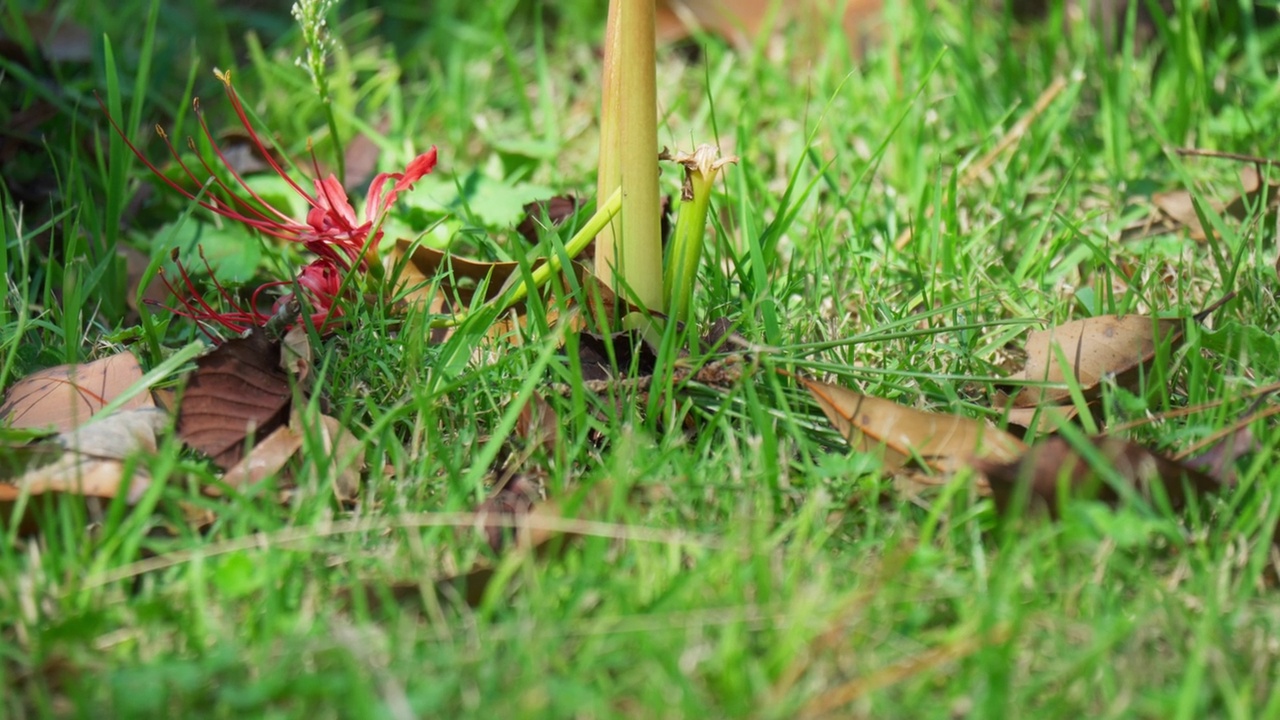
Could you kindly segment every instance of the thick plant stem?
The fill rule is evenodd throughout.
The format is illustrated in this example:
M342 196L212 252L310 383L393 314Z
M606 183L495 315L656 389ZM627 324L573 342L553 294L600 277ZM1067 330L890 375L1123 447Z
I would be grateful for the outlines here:
M726 164L736 162L736 157L720 159L716 148L709 145L701 145L692 153L664 154L663 158L673 160L684 166L685 173L676 225L668 248L664 271L664 298L669 316L679 322L688 322L692 309L692 297L704 244L704 237L711 194L718 171Z
M662 261L658 167L654 0L611 0L606 33L601 121L601 147L597 197L609 197L617 187L622 189L622 211L602 234L596 247L595 274L619 294L651 310L663 310Z

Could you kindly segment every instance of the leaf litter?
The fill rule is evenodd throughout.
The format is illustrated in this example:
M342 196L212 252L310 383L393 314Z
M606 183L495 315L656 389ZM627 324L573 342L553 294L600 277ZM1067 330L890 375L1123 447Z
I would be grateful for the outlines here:
M106 405L122 394L143 376L142 368L132 353L125 351L88 363L60 365L35 372L15 382L7 392L0 413L8 427L37 430L69 431L87 422ZM144 392L127 399L121 409L128 410L151 407L155 404L150 395Z
M1008 433L979 420L961 416L924 411L800 376L795 376L816 401L832 424L855 450L882 457L885 472L895 472L913 463L919 463L941 473L952 473L978 460L1010 461L1026 450L1025 444Z
M25 515L14 516L14 508L26 497L56 494L111 499L127 488L126 503L135 504L150 485L150 477L143 466L134 466L130 474L126 461L133 455L153 455L157 449L157 435L170 422L165 412L152 408L139 408L115 413L60 434L50 440L20 448L6 448L6 466L10 467L16 455L21 455L27 467L17 475L0 480L0 522L13 523L27 531L32 529Z
M229 340L199 359L181 399L178 415L178 434L184 443L208 456L217 467L227 471L243 458L246 440L251 436L265 438L287 422L293 396L288 375L280 366L281 346L278 340L271 340L265 330L255 329L246 337Z
M1142 239L1166 233L1185 232L1188 238L1197 243L1203 243L1217 234L1212 228L1206 228L1201 219L1201 211L1243 222L1258 210L1262 216L1273 216L1280 203L1280 182L1264 183L1262 170L1274 162L1261 158L1247 158L1239 156L1213 154L1208 151L1190 150L1181 153L1250 161L1255 164L1241 169L1238 182L1239 192L1231 200L1201 202L1197 200L1198 195L1189 190L1181 189L1153 193L1151 197L1152 211L1147 217L1122 229L1119 238L1122 242Z
M1106 437L1087 438L1087 447L1092 450L1093 458L1088 457L1070 441L1061 437L1050 437L1032 447L1022 456L1011 461L976 460L974 466L987 476L998 511L1005 514L1023 510L1019 502L1046 509L1053 518L1061 514L1062 502L1068 499L1091 499L1115 505L1133 491L1149 501L1158 493L1167 498L1170 508L1176 511L1187 507L1191 497L1215 493L1231 485L1201 470L1174 460L1140 445L1122 439Z
M1111 380L1125 389L1136 389L1162 348L1171 351L1181 343L1186 333L1186 320L1179 318L1155 318L1144 315L1103 315L1073 321L1030 333L1025 343L1026 360L1022 371L1012 378L1024 386L1011 398L1000 392L993 403L1007 408L1010 423L1028 427L1038 418L1037 429L1045 432L1074 417L1083 409L1072 404L1072 390L1079 390L1087 405L1099 398L1103 381ZM1200 322L1235 296L1233 292L1192 316L1193 321Z

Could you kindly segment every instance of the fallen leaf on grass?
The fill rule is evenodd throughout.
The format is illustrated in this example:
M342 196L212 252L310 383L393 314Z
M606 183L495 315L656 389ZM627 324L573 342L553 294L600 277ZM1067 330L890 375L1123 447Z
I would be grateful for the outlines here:
M1112 378L1122 387L1134 389L1156 355L1159 346L1167 344L1171 349L1184 339L1186 318L1158 319L1142 315L1103 315L1070 322L1043 330L1033 331L1025 342L1026 364L1017 379L1030 383L1066 384L1069 378L1077 385L1086 401L1097 398L1103 379ZM1044 387L1027 385L1011 399L1014 408L1028 408L1050 404L1070 403L1071 391L1069 387ZM1230 293L1191 318L1198 322L1235 296Z
M572 217L583 205L581 200L572 195L562 195L524 205L523 210L525 216L516 229L517 233L531 244L536 245L539 241L539 228L549 229L560 226L564 221ZM664 195L661 200L660 236L664 247L670 235L672 208L672 196ZM594 257L594 242L590 242L575 258L578 262L590 264Z
M332 480L332 487L335 497L342 503L352 502L358 497L361 475L364 465L364 452L363 443L336 418L326 415L320 415L320 424L319 429L326 459L330 460L337 470Z
M256 328L248 337L229 340L199 359L182 398L178 415L178 433L184 443L210 457L219 468L229 469L242 458L246 439L251 435L265 438L287 421L292 397L288 376L281 367L281 344L269 339L265 331Z
M16 477L0 480L0 520L17 523L25 530L29 529L26 519L12 517L12 507L23 495L34 496L57 494L104 498L114 498L127 485L126 501L135 504L149 486L150 479L144 469L135 467L132 476L126 475L124 459L138 452L155 453L157 445L156 435L167 422L166 414L152 407L116 413L59 435L54 439L24 449L39 457Z
M1156 319L1141 315L1105 315L1069 322L1052 328L1031 332L1026 342L1027 360L1019 379L1024 381L1063 384L1071 377L1087 400L1096 396L1103 379L1114 376L1121 385L1132 387L1140 371L1154 357L1161 343L1176 343L1183 336L1182 319ZM1013 399L1013 406L1022 408L1070 402L1071 390L1065 386L1060 388L1025 386Z
M575 214L581 205L581 201L571 195L553 197L548 200L529 203L523 207L525 217L516 228L518 234L531 244L537 244L539 240L539 228L543 226L544 219L553 227L558 225ZM588 246L578 258L585 260L592 256L592 246Z
M91 417L144 375L136 358L127 351L88 363L56 366L33 373L15 383L6 394L0 413L9 427L27 429L52 429L59 432L66 432L87 422ZM125 402L121 410L153 407L154 403L148 393L142 392Z
M1196 209L1195 197L1188 189L1154 193L1151 198L1154 211L1151 216L1121 230L1121 241L1141 239L1162 233L1173 232L1184 229L1190 239L1198 243L1206 241L1211 233L1211 229L1205 228ZM1265 210L1269 213L1275 209L1280 199L1280 183L1264 184L1256 167L1244 167L1240 174L1241 192L1229 201L1209 202L1207 209L1224 218L1229 217L1243 222L1265 197L1267 204Z
M997 508L1002 514L1014 510L1014 503L1021 496L1031 505L1046 508L1053 518L1060 513L1060 485L1064 497L1097 500L1111 504L1117 504L1124 497L1121 489L1114 486L1068 441L1059 437L1051 437L1036 445L1018 459L998 461L980 459L973 462L974 467L987 476ZM1149 500L1155 488L1160 488L1175 511L1185 506L1190 494L1201 495L1215 492L1227 486L1222 481L1201 471L1163 456L1137 444L1116 438L1096 437L1088 440L1117 478Z
M1261 451L1263 447L1256 439L1248 427L1240 427L1224 437L1201 454L1182 460L1186 465L1228 483L1234 483L1236 474L1236 464L1242 457Z
M304 385L309 378L312 357L311 359L310 339L306 329L303 325L299 324L285 333L281 340L279 367L294 378L295 382Z
M1023 443L1011 435L977 419L922 411L879 398L863 395L841 387L794 376L805 386L838 431L859 451L883 455L885 471L897 471L916 458L939 472L954 472L976 458L1008 463L1027 449Z
M321 444L319 458L314 465L319 470L331 463L336 472L332 480L332 488L336 499L343 503L354 501L358 495L364 462L363 444L338 419L327 415L304 412L293 414L288 425L280 426L255 445L223 476L223 486L231 488L240 488L260 482L270 477L283 474L280 488L287 496L296 486L296 477L292 471L285 472L292 461L300 457L309 433L314 433ZM217 496L221 494L220 486L207 486L204 490L207 495ZM319 418L316 424L311 418Z
M302 447L304 438L289 426L285 425L277 428L255 446L224 474L223 481L229 488L239 488L257 483L280 472ZM205 487L205 494L217 496L221 494L220 490L214 486Z
M451 301L456 297L465 305L470 303L475 292L481 285L485 285L484 300L488 301L498 297L511 277L520 273L519 262L487 262L470 260L404 239L398 239L392 261L397 263L404 257L408 258L407 265L412 266L415 272L402 279L415 281L419 278L433 280L444 271L445 275L441 282L441 289Z
M1036 407L1014 407L1006 410L1005 417L1011 429L1020 428L1024 430L1034 430L1036 434L1052 433L1057 431L1060 425L1070 421L1079 415L1079 408L1073 405L1045 405Z
M578 357L581 366L583 381L602 381L620 377L633 377L652 376L657 364L657 355L639 331L625 331L608 335L602 335L585 331L578 334Z

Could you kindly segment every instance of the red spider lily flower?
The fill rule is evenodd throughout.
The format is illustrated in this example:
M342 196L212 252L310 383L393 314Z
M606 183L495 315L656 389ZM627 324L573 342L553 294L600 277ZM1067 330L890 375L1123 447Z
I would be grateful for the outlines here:
M199 161L204 171L203 178L182 159L162 128L155 127L178 166L195 185L194 190L167 177L133 145L114 118L107 116L113 127L133 153L163 182L209 211L252 228L266 235L303 244L305 248L342 269L367 269L382 236L381 225L399 193L411 189L414 183L433 170L438 159L435 146L411 161L401 173L381 173L372 180L367 198L363 223L359 221L342 185L332 174L322 180L313 180L315 194L306 191L274 158L253 126L231 82L231 73L215 71L252 145L278 175L311 206L304 221L298 221L265 202L231 166L206 124L198 99L192 103L203 132L217 157L229 171L234 181L251 199L246 199L218 176L202 156ZM202 194L204 187L213 184L230 199L211 193ZM320 174L313 152L312 165L318 178ZM196 143L189 139L188 144L194 151ZM384 189L389 180L395 182L389 189Z
M175 288L161 270L161 279L183 307L173 312L196 321L201 331L216 342L220 339L208 329L210 325L217 324L238 336L251 328L265 326L272 316L295 298L295 293L289 293L274 301L271 315L259 311L259 296L265 289L283 286L294 286L292 281L279 281L263 284L253 292L247 308L239 305L214 276L213 281L222 301L229 309L216 309L200 294L183 264L176 262L186 292ZM338 304L344 272L329 259L319 258L303 268L296 280L296 284L304 296L311 311L309 318L312 325L322 332L344 313ZM213 274L201 251L201 258L213 278Z
M343 272L331 262L321 258L304 267L295 281L305 294L311 309L310 322L319 332L323 332L331 321L344 315L337 301L342 289ZM282 305L292 299L292 296L285 296L278 300L274 309L278 311ZM288 283L278 283L283 286Z

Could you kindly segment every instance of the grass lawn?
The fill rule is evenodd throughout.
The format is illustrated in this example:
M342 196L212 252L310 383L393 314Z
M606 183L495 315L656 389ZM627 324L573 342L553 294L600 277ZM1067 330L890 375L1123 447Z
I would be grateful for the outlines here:
M153 478L140 500L31 502L24 528L0 505L0 717L1029 717L1280 718L1280 611L1272 535L1280 513L1280 428L1256 392L1280 374L1275 188L1229 210L1249 163L1177 154L1178 147L1280 157L1280 25L1188 1L1150 26L1152 39L1108 38L1082 19L1022 25L982 2L917 1L886 7L878 40L854 63L838 22L793 28L751 49L713 38L658 50L659 143L682 151L709 142L740 158L718 182L694 309L702 323L726 317L751 344L739 383L645 394L632 382L589 393L546 303L532 301L522 343L495 342L475 327L433 344L425 315L377 298L349 306L341 329L313 342L312 394L303 407L339 418L363 445L365 469L356 501L340 504L329 489L340 471L310 435L285 500L276 478L209 496L221 473L166 431L156 451L128 460ZM310 255L211 215L159 182L112 131L95 93L146 157L179 178L152 126L162 125L177 147L201 134L192 98L224 146L239 123L213 70L229 70L254 123L310 178L309 142L325 172L363 162L373 172L396 171L434 144L440 165L397 201L385 232L482 260L520 259L529 247L514 233L525 203L567 192L595 201L603 2L343 0L330 11L325 103L308 71L304 40L285 3L31 1L0 9L10 38L35 15L86 27L48 64L0 55L0 159L7 300L0 312L3 385L43 368L131 350L147 370L172 359L186 371L202 335L190 319L142 302L120 251L154 271L176 250L206 298L238 293L292 274ZM783 368L922 409L1005 421L991 394L1016 369L1029 331L1104 313L1187 317L1234 290L1235 297L1152 362L1135 386L1107 381L1085 432L1108 431L1172 455L1248 418L1255 445L1236 462L1236 486L1179 514L1145 502L1068 504L1059 520L999 517L969 468L920 487L849 447ZM539 553L516 547L495 554L465 517L511 472L536 483L575 532ZM1189 189L1208 231L1200 242L1185 228L1121 236L1156 216L1152 194ZM555 411L556 439L548 446L519 437L516 411L535 392ZM306 209L277 176L245 171L254 192L299 217ZM450 581L479 563L493 569L479 596L464 604ZM664 166L662 192L679 194L679 168ZM6 453L27 436L5 429ZM567 241L572 223L542 239ZM1264 186L1280 172L1261 164Z

